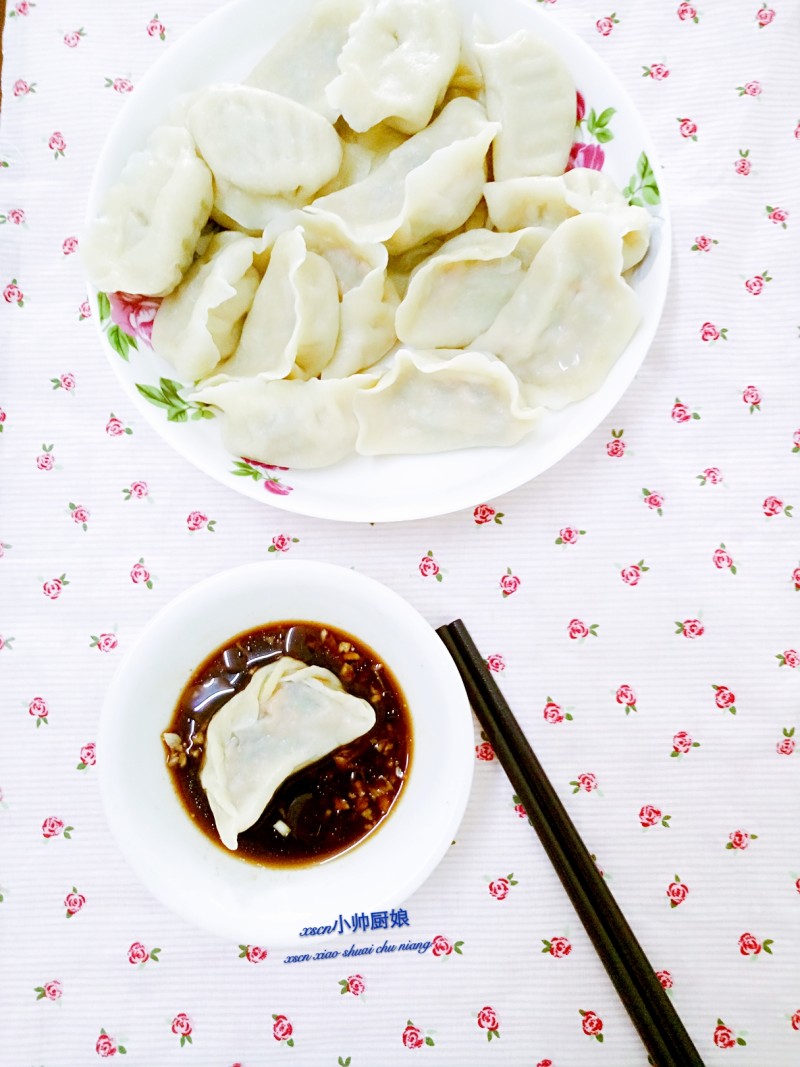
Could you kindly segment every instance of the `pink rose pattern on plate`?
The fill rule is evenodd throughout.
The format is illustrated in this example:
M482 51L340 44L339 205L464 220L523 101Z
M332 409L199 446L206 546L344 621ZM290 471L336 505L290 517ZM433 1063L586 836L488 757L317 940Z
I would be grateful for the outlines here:
M0 1062L87 1063L136 1052L147 1063L171 1054L252 1067L267 1040L274 1055L356 1063L426 1055L426 1036L465 1061L482 1057L490 1011L500 1023L490 1054L502 1064L523 1044L532 1064L584 1062L600 1033L615 1063L636 1062L640 1046L618 1004L583 999L578 971L592 950L522 843L530 833L489 742L475 733L474 771L493 833L465 824L441 870L421 891L407 939L429 940L428 961L408 953L288 966L270 945L222 946L200 934L181 934L159 909L144 905L97 821L97 709L119 659L151 614L180 589L242 556L275 561L299 552L363 570L397 588L431 620L463 613L524 727L546 752L552 775L616 885L634 884L655 937L653 961L705 1020L695 1036L709 1062L715 1053L752 1067L795 1060L800 1026L792 963L799 957L797 863L789 856L797 753L796 687L800 678L800 561L792 517L800 458L795 376L797 265L791 254L797 198L787 178L800 138L800 113L791 112L793 77L780 50L797 9L778 4L667 3L656 20L644 5L604 6L581 0L536 4L547 17L580 33L633 93L669 171L680 299L668 301L658 342L630 390L584 445L544 476L501 499L487 495L459 514L410 526L342 526L256 509L170 455L99 364L94 318L122 361L135 368L150 340L157 302L122 293L89 302L80 263L83 203L100 142L128 95L135 100L148 66L219 0L165 9L133 0L119 26L85 6L10 1L7 7L5 104L0 144L3 339L21 358L9 364L0 393L0 443L7 447L0 535L4 590L0 648L7 708L0 818L7 856L0 893L10 949L0 968L0 1002L29 1001L35 1021L10 1014L0 1035ZM585 88L571 163L604 169L647 205L651 178L635 159L613 162L626 132L614 100ZM254 1047L246 1026L234 1034L200 995L215 970L222 969L245 1019L264 1018ZM171 378L136 377L158 418L208 419ZM563 986L536 1027L514 1011L509 991L548 980L534 966L557 968ZM267 502L294 492L294 473L234 456L230 464ZM731 924L723 950L708 933L706 906L724 881ZM456 1004L454 973L464 960L499 981ZM307 999L361 1014L309 1032ZM634 738L647 786L615 771ZM527 915L535 916L518 969L502 971ZM735 1010L720 1002L711 970L739 961L728 978ZM379 1029L372 1014L391 988L392 1025ZM570 620L587 627L599 620L598 640L568 635ZM732 785L731 767L747 765L746 798ZM752 877L764 888L763 909L752 915ZM263 980L281 996L263 1011ZM719 86L718 108L705 91L710 72ZM33 976L20 987L23 962L36 958ZM84 1020L80 1038L60 1001ZM123 1005L133 998L142 1005L131 1021ZM418 568L431 558L443 580ZM700 798L703 817L685 817Z

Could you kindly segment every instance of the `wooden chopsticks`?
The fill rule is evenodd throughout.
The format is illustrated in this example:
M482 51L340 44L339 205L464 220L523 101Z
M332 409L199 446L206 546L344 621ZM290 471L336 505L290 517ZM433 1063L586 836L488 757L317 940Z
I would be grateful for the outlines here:
M463 622L459 619L436 629L456 664L475 713L511 783L519 797L559 877L617 991L656 1067L704 1067L703 1062L672 1004L662 988L654 970L589 853L480 654Z

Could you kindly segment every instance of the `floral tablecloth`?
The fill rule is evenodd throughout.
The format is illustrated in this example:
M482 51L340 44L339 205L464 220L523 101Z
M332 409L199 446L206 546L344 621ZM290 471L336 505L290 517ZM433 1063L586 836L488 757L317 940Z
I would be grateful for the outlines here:
M122 1054L130 1064L262 1067L271 1063L389 1067L407 1062L632 1067L647 1062L642 1047L490 749L475 730L475 788L455 844L428 882L384 928L342 932L337 957L290 964L280 946L227 944L190 928L155 902L134 880L106 828L99 800L94 742L103 694L120 656L156 610L189 584L239 561L306 557L352 566L389 584L436 625L460 615L466 620L708 1064L784 1067L800 1062L800 564L800 342L798 338L800 121L796 68L800 3L708 0L704 3L556 0L538 6L588 41L632 93L658 144L675 222L674 268L663 326L638 379L608 420L556 468L514 493L440 519L394 525L336 524L293 516L235 495L176 457L126 402L101 355L78 258L86 189L105 131L144 71L217 2L20 0L7 6L0 148L0 460L0 700L0 1062L6 1067L79 1067ZM399 946L394 953L343 954L386 942Z

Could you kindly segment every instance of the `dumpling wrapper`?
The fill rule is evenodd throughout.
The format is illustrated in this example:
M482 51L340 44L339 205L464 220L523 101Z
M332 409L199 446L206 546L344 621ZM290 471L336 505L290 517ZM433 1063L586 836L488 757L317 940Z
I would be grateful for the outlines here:
M102 290L163 297L174 289L191 263L195 247L209 216L213 196L211 171L197 154L194 140L186 129L176 126L160 126L153 131L144 150L133 154L125 165L119 181L108 191L101 215L91 223L81 242L81 255L91 282Z
M405 296L397 311L395 323L400 342L421 349L466 347L492 324L496 316L520 283L533 258L550 235L550 231L543 228L530 228L511 234L502 234L484 229L470 230L451 239L415 269L411 276Z
M622 259L621 243L612 223L604 214L588 213L564 221L541 248L518 288L487 331L475 339L474 347L497 354L511 369L520 381L531 387L525 391L532 401L558 410L597 391L642 319L637 295L621 276Z
M362 132L384 121L407 135L419 132L429 123L433 112L442 99L459 60L460 38L458 15L451 0L369 0L366 8L350 27L349 36L338 58L339 75L326 88L326 98L352 129Z
M612 179L602 172L587 168L576 168L558 177L548 176L515 178L500 182L487 183L484 192L492 225L500 231L511 232L527 226L543 226L554 229L567 219L581 213L598 212L608 215L622 238L623 272L641 262L649 247L651 220L647 209L629 204Z
M488 146L500 126L489 121L482 106L468 97L452 100L430 125L400 145L362 181L314 201L308 210L330 212L342 218L358 240L384 242L391 256L400 253L436 235L450 232L466 221L481 200Z
M472 213L461 226L447 235L435 236L395 256L390 257L387 272L401 298L405 297L412 273L427 259L440 250L448 241L468 231L488 228L488 215L485 202L482 198Z
M502 125L492 145L493 172L496 180L532 175L559 175L565 170L574 138L576 106L576 88L566 65L552 47L526 30L520 30L498 43L475 43L475 50L484 77L486 109L490 119Z
M210 86L196 94L185 119L201 154L217 180L222 179L248 192L269 196L296 197L312 195L339 171L342 155L341 143L332 125L318 113L286 97L250 86L221 84Z
M513 445L535 426L540 412L528 406L522 396L519 383L503 362L481 352L446 351L418 352L400 349L393 357L393 365L374 387L356 394L354 404L359 427L356 451L362 455L416 454L440 452L472 447Z
M328 102L325 91L327 86L339 73L337 62L340 53L347 40L351 24L358 18L364 7L364 0L320 0L289 32L280 38L245 80L245 84L268 90L291 99L319 113L333 123L340 115L339 109Z
M249 192L221 178L215 178L214 183L214 199L210 217L225 229L241 231L252 236L260 236L266 226L279 216L305 205L310 198L306 196L273 196Z
M374 384L375 377L367 375L355 375L344 379L270 380L261 377L228 381L222 376L212 378L192 395L191 399L213 405L223 413L215 420L220 423L223 443L234 455L255 459L263 463L300 469L315 469L330 466L354 451L358 425L353 408L354 397L361 390Z
M320 256L307 250L301 229L297 227L280 235L272 248L267 270L256 291L235 354L218 368L221 373L232 378L247 378L259 374L274 378L294 377L309 378L316 376L329 363L335 348L339 330L339 297L336 279L331 266Z
M296 211L276 219L264 232L264 243L268 248L291 227L299 227L308 252L319 256L329 264L335 276L339 299L339 329L331 359L321 370L322 378L344 378L371 366L393 347L396 340L394 325L395 312L399 301L393 285L387 278L386 269L388 257L385 248L380 243L357 240L338 216L323 212Z
M485 106L484 83L482 74L475 50L475 41L469 36L462 32L460 46L459 61L442 100L443 105L460 96L468 96Z
M220 361L231 355L238 344L244 320L259 286L260 276L253 262L258 246L258 241L240 234L222 233L213 236L204 255L195 261L180 285L162 301L153 323L152 342L154 350L173 365L182 379L194 381L209 374Z
M238 849L238 835L256 823L274 794L285 778L368 732L376 722L375 710L366 700L348 694L335 674L324 668L309 665L285 655L255 672L245 689L234 695L212 718L208 726L200 781L208 799L221 841L230 851Z

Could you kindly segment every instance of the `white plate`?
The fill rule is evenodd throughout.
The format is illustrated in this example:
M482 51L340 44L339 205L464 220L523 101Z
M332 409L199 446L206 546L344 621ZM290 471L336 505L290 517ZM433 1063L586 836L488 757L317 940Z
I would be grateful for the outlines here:
M399 907L427 878L451 845L468 800L474 763L472 719L466 695L454 664L432 627L401 597L376 581L351 570L327 564L285 560L243 566L216 575L188 589L155 616L125 657L108 691L100 721L98 748L101 792L108 822L121 850L141 882L166 906L190 923L237 942L265 947L303 945L312 955L324 936L302 936L303 929L348 922L353 915L388 912ZM297 868L268 868L245 861L213 844L188 816L173 786L160 735L169 724L183 688L194 670L224 642L244 631L288 619L323 622L361 639L389 666L404 693L412 722L412 754L408 778L386 821L356 847L325 862ZM334 937L341 942L349 932L345 925Z
M560 412L547 412L531 436L511 448L482 448L422 456L352 457L322 471L291 471L244 465L223 448L214 420L202 420L168 421L165 409L146 400L136 386L158 389L161 378L174 380L175 370L141 343L125 362L109 343L107 315L103 321L93 292L95 315L109 359L133 403L174 449L206 473L251 497L300 514L350 521L396 521L444 514L496 497L542 473L576 447L607 415L627 389L652 343L666 296L670 259L670 221L665 204L655 205L652 245L633 282L645 311L641 325L598 393ZM312 6L312 0L296 0L291 4L262 0L235 0L187 32L150 70L123 107L101 153L89 197L88 217L96 216L108 187L116 180L130 154L143 146L150 131L167 118L170 105L179 94L213 82L243 80L273 42ZM565 60L589 110L600 116L611 107L615 111L605 130L614 136L602 145L604 169L622 189L634 178L643 152L660 183L660 171L649 132L625 90L589 46L525 0L456 0L465 20L477 13L498 38L525 26L551 43ZM584 120L575 140L597 145ZM531 104L531 121L536 122L535 105Z

